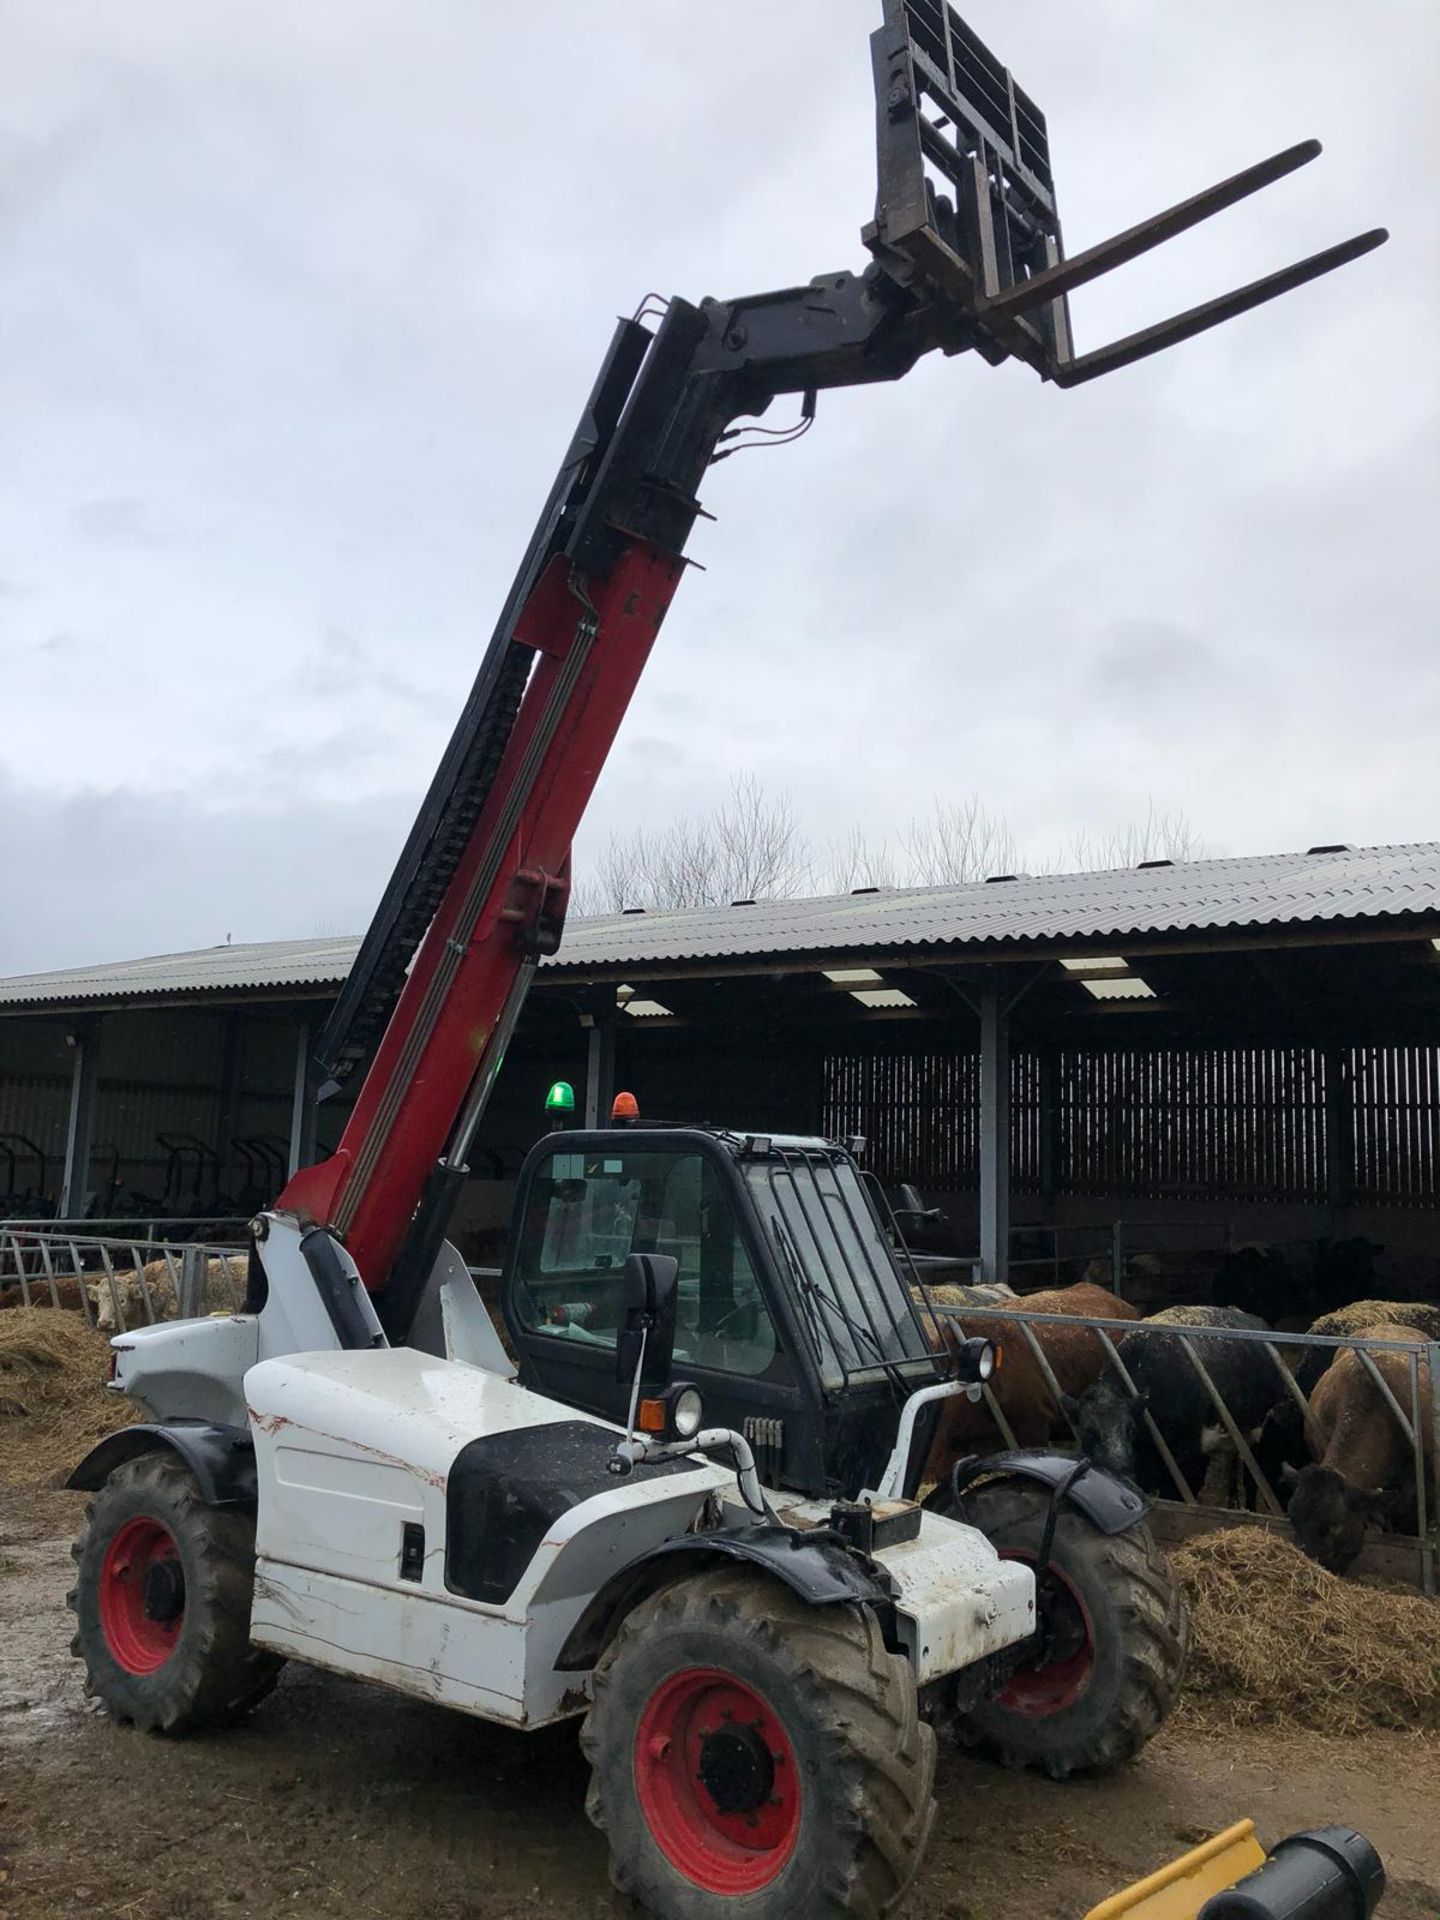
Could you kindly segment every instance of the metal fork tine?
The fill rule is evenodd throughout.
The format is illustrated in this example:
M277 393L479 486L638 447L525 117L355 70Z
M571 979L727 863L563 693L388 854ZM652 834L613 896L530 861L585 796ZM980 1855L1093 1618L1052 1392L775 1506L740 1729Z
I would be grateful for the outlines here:
M1055 368L1054 379L1061 388L1071 388L1120 369L1184 342L1315 280L1375 250L1389 238L1387 229L1375 229L1194 309Z
M1021 313L1059 298L1155 248L1313 161L1323 151L1319 140L1308 140L1281 152L1103 242L995 295L980 306L983 313Z

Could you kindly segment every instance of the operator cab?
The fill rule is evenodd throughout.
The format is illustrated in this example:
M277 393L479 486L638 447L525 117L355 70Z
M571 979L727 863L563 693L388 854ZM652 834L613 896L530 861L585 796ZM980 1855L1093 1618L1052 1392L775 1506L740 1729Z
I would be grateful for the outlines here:
M616 1375L616 1346L625 1311L624 1267L631 1253L670 1255L679 1263L673 1378L694 1383L703 1396L706 1424L730 1426L747 1435L767 1483L817 1497L874 1484L893 1446L902 1399L938 1378L919 1313L863 1179L845 1147L816 1137L742 1135L708 1127L636 1127L550 1135L533 1148L522 1170L502 1292L504 1313L525 1385L604 1417L624 1421L627 1391Z

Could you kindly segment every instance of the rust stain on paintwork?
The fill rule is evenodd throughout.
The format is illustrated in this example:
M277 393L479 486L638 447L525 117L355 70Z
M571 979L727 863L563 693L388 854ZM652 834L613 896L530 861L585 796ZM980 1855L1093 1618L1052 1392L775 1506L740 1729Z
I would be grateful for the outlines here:
M441 1493L446 1490L447 1478L446 1473L426 1468L350 1436L339 1436L304 1424L282 1414L261 1415L247 1405L247 1414L252 1426L270 1437L276 1437L289 1428L329 1443L338 1448L365 1455L380 1463L393 1466L413 1475Z

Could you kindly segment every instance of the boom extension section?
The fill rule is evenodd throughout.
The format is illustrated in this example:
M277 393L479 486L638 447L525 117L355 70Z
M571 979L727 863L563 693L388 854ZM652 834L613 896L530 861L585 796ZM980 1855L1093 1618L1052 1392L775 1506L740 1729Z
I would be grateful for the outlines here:
M318 1094L332 1094L374 1053L336 1154L291 1179L279 1207L341 1232L392 1340L404 1340L443 1236L468 1149L536 963L558 946L568 894L570 845L675 590L707 467L743 447L784 438L743 427L783 395L803 395L800 426L809 424L819 390L901 379L925 353L975 351L992 365L1014 356L1060 386L1075 386L1174 345L1355 259L1387 238L1376 230L1095 353L1073 354L1068 293L1307 164L1320 148L1307 141L1068 261L1064 257L1044 115L943 0L885 0L885 24L872 38L879 130L879 194L865 271L827 274L804 286L728 301L670 299L653 334L638 318L620 323L507 600L469 699L313 1060Z

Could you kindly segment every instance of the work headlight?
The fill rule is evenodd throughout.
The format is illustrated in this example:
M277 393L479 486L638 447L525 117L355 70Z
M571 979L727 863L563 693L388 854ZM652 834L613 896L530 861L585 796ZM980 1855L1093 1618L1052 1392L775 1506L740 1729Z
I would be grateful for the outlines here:
M982 1337L971 1337L962 1342L956 1353L956 1378L969 1383L983 1383L989 1380L1002 1363L1002 1349L989 1339Z
M641 1399L638 1410L637 1425L641 1431L658 1439L683 1441L691 1439L700 1431L703 1421L703 1401L698 1389L686 1383L674 1383L658 1394L647 1395Z

